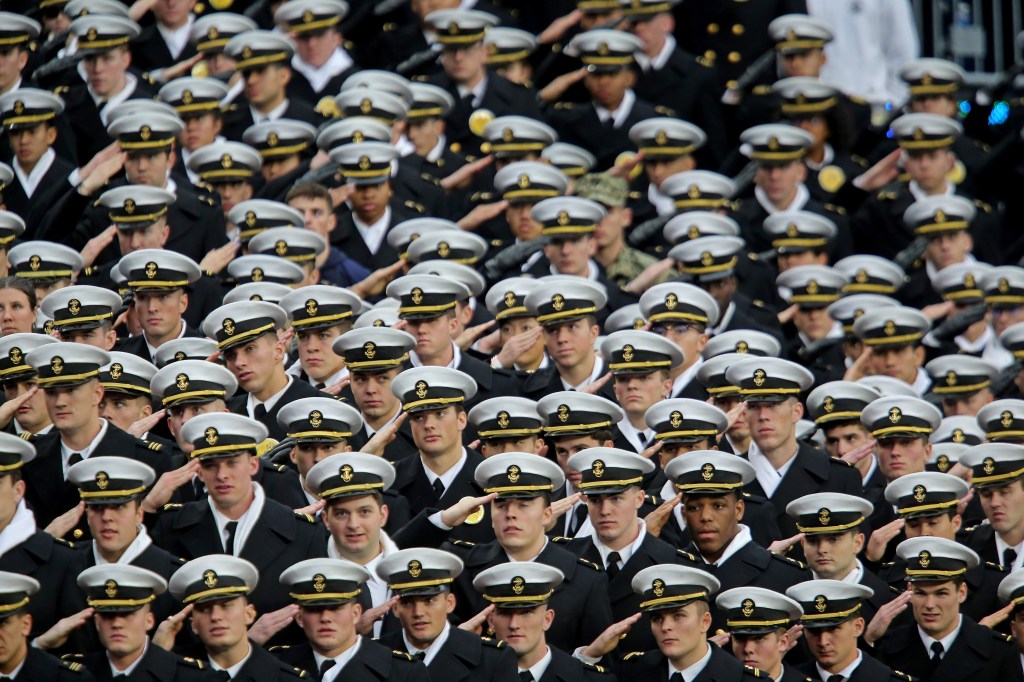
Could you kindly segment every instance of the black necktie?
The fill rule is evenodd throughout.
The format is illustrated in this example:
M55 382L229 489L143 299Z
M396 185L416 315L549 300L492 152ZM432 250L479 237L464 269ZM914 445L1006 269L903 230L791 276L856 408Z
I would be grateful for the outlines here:
M579 502L573 512L572 520L570 524L569 536L575 537L576 533L578 532L587 516L588 510L587 505Z
M607 556L606 565L606 571L608 575L609 581L615 577L619 573L620 569L618 565L621 558L619 553L613 551Z
M519 671L519 676L520 682L533 682L535 678L534 678L532 674L529 670Z
M426 651L418 651L412 655L414 659L421 662L425 662Z
M228 534L227 540L225 544L225 553L229 555L234 555L234 548L235 536L238 523L237 521L229 521L226 525L226 527Z
M680 672L675 672L669 677L669 682L684 682L684 678Z
M610 116L603 122L604 129L608 131L612 131L616 130L614 117Z
M214 671L219 681L223 682L230 682L230 674L225 670Z
M317 390L322 390L326 387L325 383L322 382L318 383L313 387Z
M443 496L445 489L443 482L442 483L438 477L432 484L432 487L436 494L438 499L439 499Z
M325 659L321 664L319 671L319 675L321 680L327 672L336 665L336 661L333 659Z
M461 98L462 105L468 110L471 111L473 110L475 97L473 93L469 92Z
M69 467L74 465L83 461L83 457L82 457L81 453L75 452L70 455L68 462Z
M930 647L932 652L932 656L930 660L932 666L936 666L940 663L944 648L941 642L935 640Z
M832 674L827 678L826 682L843 682L845 676L838 674Z
M258 404L254 409L254 419L261 422L266 419L267 415L267 410L264 404Z
M1016 560L1018 555L1017 551L1013 548L1006 548L1003 553L1003 564L1006 568L1011 569L1013 565Z

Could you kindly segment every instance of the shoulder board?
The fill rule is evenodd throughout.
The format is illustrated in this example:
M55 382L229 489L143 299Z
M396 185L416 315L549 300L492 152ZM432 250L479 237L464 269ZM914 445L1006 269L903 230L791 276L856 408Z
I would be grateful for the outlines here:
M503 241L500 239L492 239L490 243L492 247L500 247L503 245Z
M846 213L846 209L840 206L831 203L827 203L823 205L825 209L843 215Z
M760 256L756 253L752 252L748 252L747 255L749 260L754 261L758 261Z
M21 433L19 437L23 440L28 441L32 439L34 434L26 431L22 433Z
M806 567L805 564L797 560L778 554L772 553L772 557L778 560L788 564L803 571Z
M578 563L592 569L596 571L601 571L600 567L595 563L584 558L578 558Z
M291 672L296 676L303 679L307 677L307 671L303 669L292 667Z
M973 140L975 146L986 152L990 151L990 146L986 143L977 140Z
M897 670L893 670L893 675L901 679L907 680L909 681L914 679L911 676L907 674Z
M93 202L93 207L99 207L100 205L100 201L101 200L97 199Z
M397 658L409 661L413 661L412 657L409 653L397 650L392 650L392 655Z
M407 208L413 209L419 213L425 213L425 208L423 205L411 200L407 200L404 204Z
M979 528L979 525L976 525L963 529L962 533L970 533L974 531L978 528Z
M868 167L868 161L864 157L857 155L851 155L850 160L859 166L864 167Z
M437 178L431 174L426 172L422 172L420 176L422 180L426 182L434 185L438 185L440 184Z
M992 635L994 639L1001 642L1005 641L1006 642L1010 642L1014 641L1013 637L1009 635L995 631L992 631Z
M677 555L684 557L693 562L698 561L695 555L681 549L677 549Z
M394 22L386 22L382 28L383 31L388 32L394 31L397 28L397 24Z
M205 196L199 196L200 200L206 203L211 206L214 206L214 201L211 197ZM305 670L301 672L305 673Z
M880 201L890 201L896 199L896 193L892 191L882 191L877 194L877 199Z
M553 543L564 544L571 542L573 538L562 536L556 536L550 539Z
M755 299L751 301L752 305L759 308L765 308L765 302L759 299Z
M54 538L55 541L61 544L63 544L71 548L74 548L75 546L73 542L68 541L61 538Z
M145 441L144 439L143 443L144 442L149 450L158 451L162 450L163 445L157 442Z
M601 673L606 673L608 672L606 668L600 665L587 663L585 661L583 664L585 670Z
M895 565L895 564L894 560L893 562L885 562L881 564L882 566L886 567L890 567Z
M628 198L633 200L637 200L641 199L642 195L640 191L630 191L628 194Z
M471 541L455 539L452 542L453 545L463 547L475 547L476 543Z
M60 667L69 670L73 672L80 673L85 670L83 664L75 662L63 661L63 659L60 663Z
M833 464L842 465L848 467L852 467L853 465L846 461L840 458L834 457L829 458Z
M268 648L268 651L274 652L272 651L286 650L290 649L290 645L276 645Z
M420 75L416 75L411 78L414 82L427 82L428 78L427 76L423 74L418 74Z
M71 653L60 656L60 659L66 661L70 659L80 659L84 658L84 655L80 653Z
M986 561L985 564L986 568L988 568L999 571L1004 573L1009 572L1009 568L1003 565L997 564L993 562Z
M180 503L169 503L162 506L162 511L172 511L180 509L184 506Z
M315 523L315 518L313 515L301 513L296 512L295 515L299 518L303 519L310 523Z
M658 496L654 495L645 495L645 502L655 506L660 505L663 501Z
M760 678L762 675L762 671L756 668L750 666L744 665L744 673Z
M272 469L277 472L282 473L286 471L287 467L284 465L272 465Z
M489 201L493 198L493 194L490 192L477 192L470 196L470 201L476 202L477 201Z
M866 100L858 96L854 95L848 95L848 99L852 102L856 104L864 105L868 104Z
M763 84L761 85L756 85L752 90L752 94L759 96L767 96L773 93L772 86Z
M575 104L571 102L562 102L560 101L555 103L555 110L570 110L574 108Z
M698 65L709 68L714 66L714 62L711 60L703 56L698 56L695 60Z
M978 199L974 199L973 202L978 208L982 210L986 213L992 213L992 206L984 201Z
M631 652L626 654L623 658L624 661L629 660L633 658L637 658L641 657L646 653L643 651L637 651L635 652Z
M180 662L191 667L197 668L201 670L205 667L203 662L195 658L189 657L184 657L180 659Z
M70 91L70 87L66 85L62 85L54 88L53 93L56 95L63 95Z
M208 194L213 193L215 189L210 183L200 180L193 184L195 184L198 187L205 190Z
M664 116L673 117L677 116L674 110L668 107L659 105L654 107L656 111Z
M494 639L490 637L481 637L482 642L486 645L495 648L503 648L506 646L503 640Z

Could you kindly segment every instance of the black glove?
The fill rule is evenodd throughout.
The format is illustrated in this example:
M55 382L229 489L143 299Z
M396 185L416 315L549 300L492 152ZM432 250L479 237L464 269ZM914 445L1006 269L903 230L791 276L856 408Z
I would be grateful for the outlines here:
M928 242L926 238L922 237L917 237L910 244L897 254L893 261L905 271L909 273L913 267L915 262L924 254Z
M941 342L946 343L952 342L954 338L967 330L971 325L984 319L988 308L983 304L977 304L954 314L949 317L931 331L932 337Z
M528 241L517 243L505 248L484 264L484 275L492 282L499 280L512 268L522 264L531 256L542 249L547 242L546 236Z

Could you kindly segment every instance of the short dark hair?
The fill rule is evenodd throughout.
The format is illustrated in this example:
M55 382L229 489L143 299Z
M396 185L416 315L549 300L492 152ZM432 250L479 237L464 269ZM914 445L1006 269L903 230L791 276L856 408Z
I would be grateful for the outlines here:
M287 193L285 199L285 203L289 203L293 198L303 198L322 199L327 203L329 210L333 211L334 207L333 200L327 188L319 183L311 182L305 182L294 185Z
M35 308L37 304L37 299L35 287L31 281L14 275L0 278L0 289L15 289L20 291L26 295L32 308Z

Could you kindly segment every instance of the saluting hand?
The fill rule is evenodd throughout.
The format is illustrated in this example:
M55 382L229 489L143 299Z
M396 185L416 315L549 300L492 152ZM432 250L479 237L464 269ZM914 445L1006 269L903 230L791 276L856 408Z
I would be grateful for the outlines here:
M173 650L176 637L181 630L186 619L194 608L194 604L188 604L184 609L177 613L170 616L165 620L159 624L151 639L153 644L165 650L169 651Z
M161 509L169 502L175 490L192 480L200 468L199 460L192 460L177 469L166 472L161 475L142 503L142 507L145 513L155 513Z

